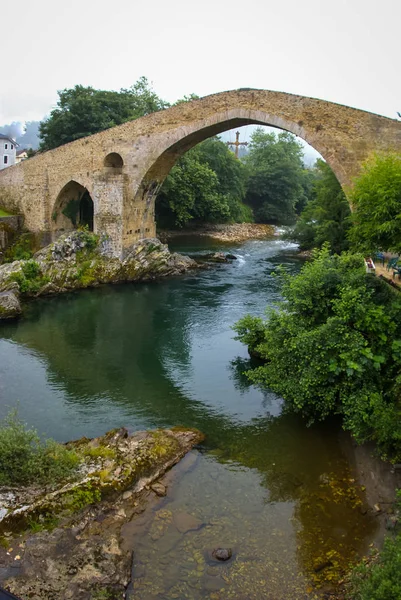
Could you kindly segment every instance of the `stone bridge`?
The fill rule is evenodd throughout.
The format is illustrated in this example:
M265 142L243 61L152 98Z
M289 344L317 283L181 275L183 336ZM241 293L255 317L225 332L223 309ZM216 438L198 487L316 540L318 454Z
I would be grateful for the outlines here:
M154 206L156 197L162 183L171 168L180 156L202 140L227 130L249 124L270 125L296 134L316 149L328 163L345 189L352 184L352 178L360 172L361 164L371 152L391 150L401 152L401 122L352 108L312 98L263 90L242 89L221 93L184 103L70 143L0 171L0 206L24 215L26 228L34 232L50 232L54 235L72 229L77 222L87 222L97 232L109 234L111 255L120 256L124 249L139 239L155 236Z

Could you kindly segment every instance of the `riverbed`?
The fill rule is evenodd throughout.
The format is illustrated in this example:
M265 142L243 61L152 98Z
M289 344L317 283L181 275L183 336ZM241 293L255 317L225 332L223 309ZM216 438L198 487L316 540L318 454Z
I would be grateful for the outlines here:
M378 533L378 522L368 506L364 488L354 465L350 443L335 421L308 428L299 417L286 413L281 397L250 385L243 373L250 365L246 348L233 338L232 324L246 313L263 315L266 306L280 303L279 282L274 273L280 263L293 274L302 266L296 247L277 238L222 245L211 240L181 237L172 248L195 256L221 248L237 256L237 260L157 283L108 286L30 302L24 320L0 325L0 418L17 405L21 417L44 434L62 442L84 436L98 436L115 427L125 426L132 430L179 425L198 427L206 436L206 442L170 472L167 497L158 500L125 534L125 543L135 546L131 593L136 599L197 598L225 599L268 598L272 600L314 598L331 582L341 577L349 563L364 554ZM216 547L232 548L233 556L227 563L216 563L211 554Z

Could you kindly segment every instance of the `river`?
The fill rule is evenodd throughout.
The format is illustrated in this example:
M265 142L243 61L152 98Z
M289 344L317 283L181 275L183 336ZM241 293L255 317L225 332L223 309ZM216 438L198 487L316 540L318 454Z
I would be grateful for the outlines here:
M109 286L31 302L23 320L0 326L0 418L17 405L21 417L44 434L62 441L101 434L112 428L125 426L133 430L180 425L199 428L207 436L203 446L189 454L171 473L168 497L161 499L125 534L135 547L131 596L143 600L171 598L299 599L315 597L316 588L340 577L349 561L365 553L377 530L377 523L367 510L363 489L349 459L346 436L342 435L337 421L307 428L299 417L283 412L283 401L274 394L250 385L242 372L250 365L246 348L233 338L232 324L247 312L262 315L266 306L280 302L279 284L273 273L280 263L295 274L302 264L293 245L275 239L223 246L238 257L236 261L156 283ZM180 238L178 250L196 255L222 246L204 238L197 240ZM233 558L225 564L216 564L210 554L218 546L232 548Z

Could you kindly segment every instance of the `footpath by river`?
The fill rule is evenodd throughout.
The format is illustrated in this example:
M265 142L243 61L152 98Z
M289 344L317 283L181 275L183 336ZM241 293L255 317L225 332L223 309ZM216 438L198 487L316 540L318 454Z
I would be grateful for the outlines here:
M233 323L247 312L262 315L266 306L280 302L279 284L273 274L279 263L295 274L302 265L295 246L276 238L224 244L224 250L236 255L237 260L157 283L116 285L36 300L29 305L24 320L0 325L0 418L18 403L20 416L45 434L61 441L102 434L114 427L125 426L133 430L180 425L199 428L207 439L166 476L167 497L156 498L142 516L124 529L124 543L135 548L131 594L135 599L178 598L204 599L298 599L318 597L330 582L341 577L350 560L358 559L383 532L373 504L389 501L393 486L390 470L371 460L367 451L357 451L335 421L309 428L297 417L284 412L282 398L250 385L242 373L250 365L246 348L234 340ZM172 248L195 256L222 248L221 244L206 238L178 238ZM234 555L227 563L216 564L211 553L217 547L230 547Z

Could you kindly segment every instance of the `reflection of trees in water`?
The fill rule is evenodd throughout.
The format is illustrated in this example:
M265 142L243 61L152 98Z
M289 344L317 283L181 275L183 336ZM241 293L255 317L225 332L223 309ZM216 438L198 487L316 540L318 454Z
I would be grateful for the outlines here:
M238 357L229 362L228 369L230 373L230 378L233 382L236 389L241 393L247 392L252 387L257 388L263 396L262 405L265 410L272 416L278 416L282 413L283 402L281 398L276 394L258 384L252 384L246 373L250 370L261 365L262 361L252 357L248 358Z
M346 470L336 436L337 427L329 424L307 429L298 417L287 413L276 416L269 414L242 424L186 396L169 377L166 361L176 362L184 371L191 366L191 341L189 335L193 317L193 301L203 307L202 289L195 294L180 282L180 286L158 284L156 288L152 285L109 287L56 299L41 301L30 307L30 319L1 329L4 336L39 352L45 359L50 379L66 392L70 404L93 411L93 398L108 398L128 416L139 413L158 425L179 424L197 427L207 434L206 446L220 463L237 463L258 472L261 486L266 489L266 502L295 502L295 519L300 523L298 533L300 562L307 571L324 550L335 543L331 541L341 518L350 528L354 512L338 513L330 495L321 496L321 477L329 468L337 480ZM227 366L238 390L245 392L251 384L243 374L252 364L250 360L236 359ZM270 413L277 397L264 390L264 408ZM224 301L225 290L221 287L214 298L215 303ZM319 535L328 542L314 546L312 542ZM364 542L353 541L356 549Z

